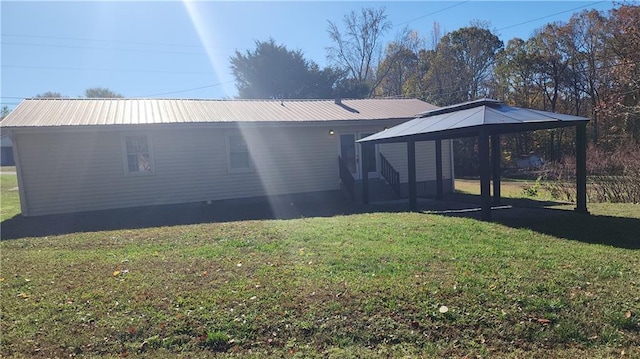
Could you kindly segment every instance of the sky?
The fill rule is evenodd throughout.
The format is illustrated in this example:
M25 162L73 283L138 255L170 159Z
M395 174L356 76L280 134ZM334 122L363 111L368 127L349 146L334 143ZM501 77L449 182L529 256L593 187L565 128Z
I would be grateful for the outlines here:
M242 53L255 49L255 41L266 41L271 38L291 50L301 50L306 58L324 67L330 65L326 57L326 48L332 45L327 33L328 21L341 25L345 14L367 7L384 8L393 27L385 36L384 42L391 41L405 26L415 30L428 39L435 21L444 32L454 31L477 20L486 22L504 43L515 37L527 39L539 28L553 21L568 21L572 14L587 9L594 9L606 12L615 6L612 1L421 1L280 1L82 1L2 1L0 5L1 35L0 59L1 65L0 103L12 109L23 99L48 91L57 92L69 97L82 97L85 88L104 87L128 97L143 98L234 98L237 94L229 60L238 50Z

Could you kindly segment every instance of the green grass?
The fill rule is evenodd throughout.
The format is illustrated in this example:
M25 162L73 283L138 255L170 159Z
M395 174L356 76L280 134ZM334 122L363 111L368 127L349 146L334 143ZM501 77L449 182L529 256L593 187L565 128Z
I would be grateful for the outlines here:
M19 192L17 189L18 185L17 183L17 175L10 175L2 174L0 177L0 220L3 221L21 213L20 206ZM15 170L15 167L2 167L2 171L13 169Z
M525 228L460 218L414 213L372 213L322 218L214 223L56 235L2 241L0 274L1 356L6 357L202 357L373 357L538 357L545 358L640 357L640 251L588 243ZM586 220L621 220L636 227L640 212L632 205L603 205L592 208L593 218L572 215L562 224L582 237L593 230L580 223ZM632 237L638 233L621 229L618 235Z
M502 178L501 181L500 191L501 197L512 198L520 198L525 197L543 199L548 200L553 199L550 193L541 185L545 181L538 181L532 180L506 179ZM480 190L479 180L465 179L455 179L455 185L456 191L462 193L479 194ZM491 187L491 191L493 194L493 187Z

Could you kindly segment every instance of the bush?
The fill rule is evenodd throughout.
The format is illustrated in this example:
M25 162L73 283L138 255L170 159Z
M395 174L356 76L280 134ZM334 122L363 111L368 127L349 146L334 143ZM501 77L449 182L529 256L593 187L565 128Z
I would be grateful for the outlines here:
M640 147L637 143L629 141L621 144L611 151L607 151L595 146L589 146L587 150L587 194L589 202L636 203L640 203ZM575 176L576 162L574 156L568 156L557 162L551 162L545 165L544 172L544 177L548 180L545 186L554 197L569 201L574 201L575 195Z
M524 185L523 189L522 190L522 194L529 197L537 197L542 186L541 182L542 178L542 176L538 176L536 179L535 183L532 185L528 184Z

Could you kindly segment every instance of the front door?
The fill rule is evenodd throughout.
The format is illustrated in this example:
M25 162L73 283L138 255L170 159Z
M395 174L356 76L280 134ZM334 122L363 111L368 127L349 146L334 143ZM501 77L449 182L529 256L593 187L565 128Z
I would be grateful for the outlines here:
M380 176L378 170L379 164L378 145L375 145L374 155L369 157L367 163L363 163L362 158L362 146L356 144L356 139L361 139L371 135L373 133L354 133L352 134L340 134L340 155L351 173L356 180L360 180L362 171L366 169L368 172L368 178L376 178Z

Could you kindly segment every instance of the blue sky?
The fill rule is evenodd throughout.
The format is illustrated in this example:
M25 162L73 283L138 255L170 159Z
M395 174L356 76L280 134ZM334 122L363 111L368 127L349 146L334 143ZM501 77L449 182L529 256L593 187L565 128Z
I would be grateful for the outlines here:
M332 45L326 32L328 21L341 22L345 13L365 7L384 7L394 27L385 37L390 41L405 25L428 37L435 20L445 32L469 25L472 20L487 21L504 42L515 37L528 38L534 30L552 21L567 21L573 13L586 9L609 10L615 5L610 1L438 1L377 2L361 1L346 2L288 1L225 2L215 1L186 2L176 1L97 1L77 2L55 1L3 1L1 5L1 103L12 108L24 98L48 91L58 92L71 97L82 96L84 90L93 87L105 87L129 97L216 98L235 97L236 91L228 60L238 50L242 52L253 49L255 40L266 40L270 38L292 50L302 50L306 58L327 66L326 47Z

